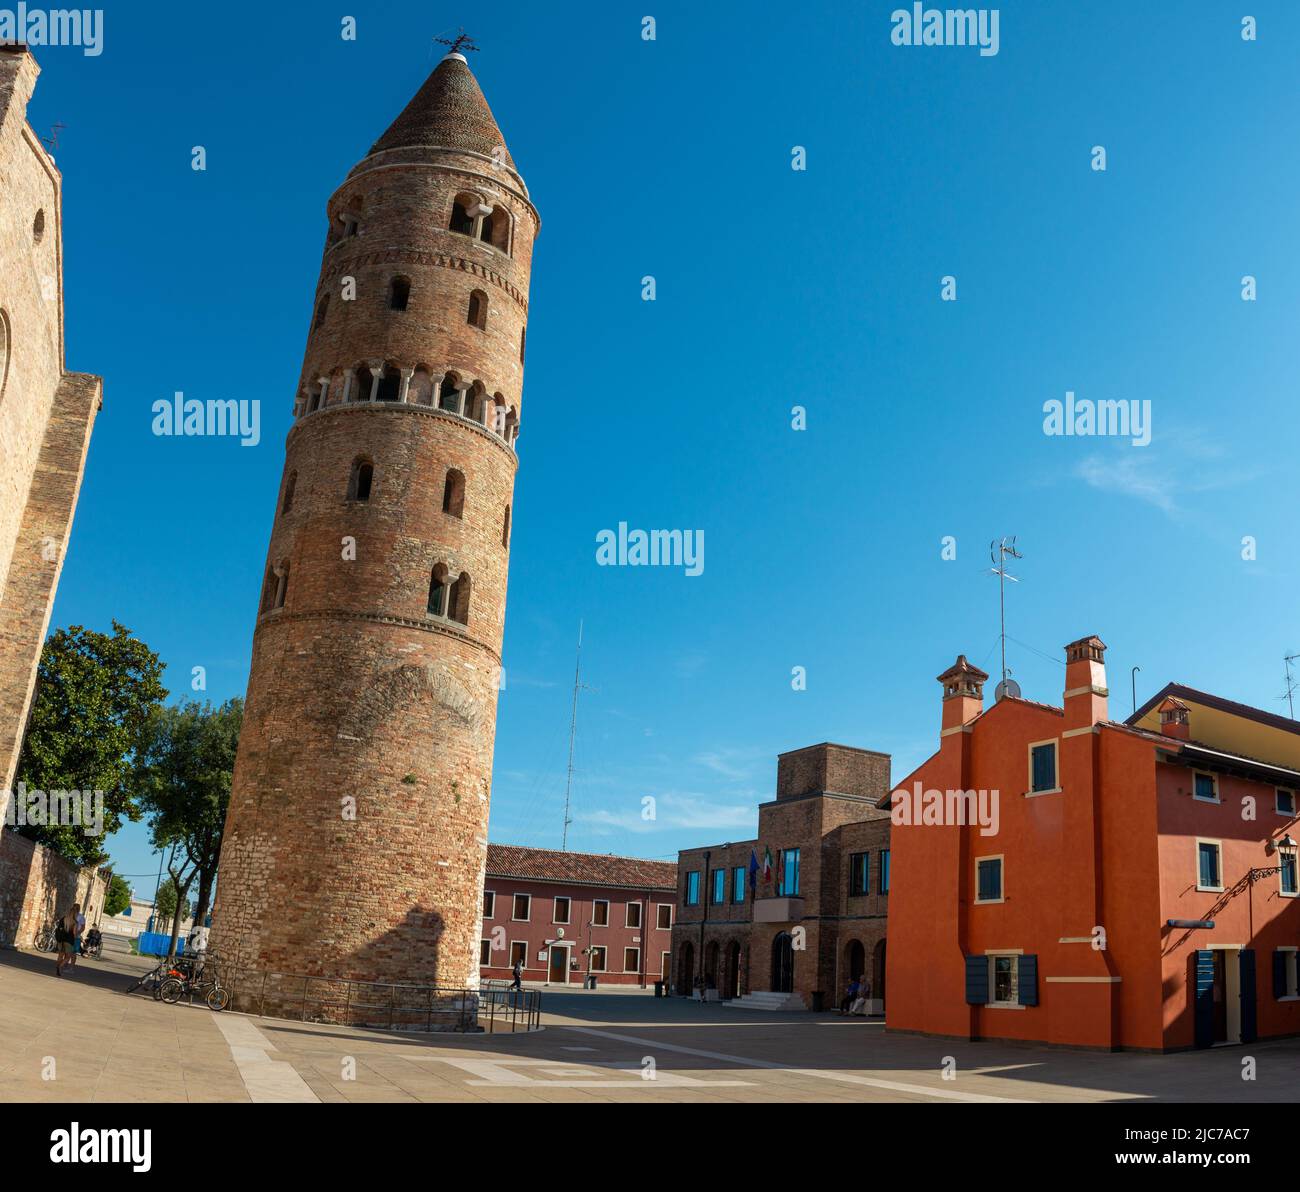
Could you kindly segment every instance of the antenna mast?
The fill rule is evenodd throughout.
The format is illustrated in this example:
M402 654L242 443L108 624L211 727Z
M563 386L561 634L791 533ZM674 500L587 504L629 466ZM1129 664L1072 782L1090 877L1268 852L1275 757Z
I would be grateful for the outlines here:
M1007 557L1019 559L1024 557L1016 549L1016 536L1005 537L990 543L990 553L994 566L991 573L999 576L1000 633L1001 657L1001 687L1005 692L1008 675L1005 656L1005 581L1018 582L1018 578L1006 572L1006 561Z
M1300 654L1292 654L1284 656L1286 683L1285 697L1287 698L1290 718L1294 720L1293 694L1296 688L1296 683L1291 674L1290 669L1291 663L1300 658Z
M576 731L576 718L580 686L580 666L583 629L583 622L580 618L572 702L564 815L562 838L562 851L567 851L567 830L572 821L570 814L571 798L571 787L574 768L574 747Z

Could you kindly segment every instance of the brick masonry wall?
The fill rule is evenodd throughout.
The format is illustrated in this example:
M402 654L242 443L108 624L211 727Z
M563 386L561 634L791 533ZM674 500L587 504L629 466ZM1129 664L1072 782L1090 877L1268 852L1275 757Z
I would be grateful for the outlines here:
M880 849L889 847L889 811L876 808L873 802L889 792L891 758L886 754L826 744L782 754L778 761L778 798L760 805L758 840L711 846L710 868L727 867L727 902L720 906L708 902L712 890L705 873L702 847L679 853L678 923L673 933L675 991L686 992L685 970L698 977L702 969L729 997L736 982L742 992L771 990L773 943L780 934L802 928L804 945L794 951L793 990L810 1005L813 992L823 992L827 1006L837 1002L859 955L852 945L861 943L864 968L870 974L886 929L887 899L884 895L849 898L849 854L872 850L877 865ZM754 922L754 899L776 899L776 862L782 850L800 850L800 884L792 921L775 923ZM748 864L751 848L762 862L765 849L773 855L772 881L759 880L742 905L730 903L732 866ZM704 895L699 906L684 905L687 874L701 871Z
M367 156L332 197L326 213L337 231L341 214L357 218L357 235L327 238L300 383L266 569L289 567L283 608L260 611L214 912L212 946L239 964L274 971L476 988L497 691L509 555L504 529L517 461L513 448L491 428L422 401L343 401L344 369L426 369L436 383L448 368L518 412L522 382L520 347L537 216L512 169L476 154L416 146ZM448 229L454 197L468 190L512 213L509 253ZM463 626L427 612L430 575L436 562L471 578L468 624ZM374 463L369 501L348 500L348 480L359 457ZM462 517L442 512L447 469L466 477ZM490 296L485 330L466 321L471 290ZM411 281L407 310L388 309L389 285L396 274ZM331 378L325 406L311 411L306 392L321 377ZM342 278L355 279L356 300L343 302ZM356 559L343 559L343 538L355 539ZM345 815L344 800L355 800L355 818ZM292 476L293 502L283 509ZM323 319L314 313L328 294Z
M9 797L39 660L74 513L92 425L100 404L100 378L64 372L61 255L61 181L53 162L26 122L26 109L39 69L25 49L0 47L0 282L0 572L0 796L0 817Z
M571 953L578 968L569 967L567 984L580 984L589 972L594 972L600 985L650 985L661 978L663 954L671 951L671 926L664 931L657 927L659 905L669 906L670 924L675 908L674 890L636 891L488 875L484 891L494 894L491 916L484 914L481 938L491 941L497 928L503 947L491 952L492 963L479 969L483 979L508 979L512 976L511 946L523 943L525 956L524 981L548 981L550 946L566 941L572 944ZM531 895L528 921L513 919L515 893ZM609 901L607 926L593 926L593 903L598 900ZM554 921L556 897L570 898L569 922L558 924ZM589 950L592 945L606 948L605 970L592 969ZM624 948L640 948L639 966L631 971L624 969ZM641 905L642 927L627 927L628 903ZM547 960L537 959L543 950L548 952Z
M106 877L92 868L80 869L59 855L11 830L2 830L0 834L0 947L32 948L39 930L79 902L88 925L100 922L107 886Z

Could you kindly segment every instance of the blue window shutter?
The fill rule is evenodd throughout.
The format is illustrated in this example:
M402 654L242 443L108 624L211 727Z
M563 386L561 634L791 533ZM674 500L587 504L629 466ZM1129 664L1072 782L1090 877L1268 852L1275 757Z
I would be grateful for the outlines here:
M1214 1031L1214 1005L1213 998L1214 966L1213 953L1207 949L1195 951L1193 962L1194 995L1195 1003L1194 1024L1195 1047L1207 1048L1212 1046Z
M1257 1040L1256 953L1251 949L1242 949L1239 954L1240 971L1241 1029L1241 1042L1249 1043Z
M989 986L988 977L988 959L983 956L967 956L965 960L966 966L966 1004L983 1005L988 1003Z
M1273 953L1273 994L1276 999L1281 999L1287 995L1287 953L1276 949Z
M1017 970L1017 994L1019 1003L1026 1006L1038 1006L1038 978L1037 955L1020 955Z

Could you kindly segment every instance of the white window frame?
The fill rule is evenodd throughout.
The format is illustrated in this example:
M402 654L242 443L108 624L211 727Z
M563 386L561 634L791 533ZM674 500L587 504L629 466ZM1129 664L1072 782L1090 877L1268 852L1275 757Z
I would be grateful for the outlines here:
M491 909L485 909L483 917L486 920L495 918L495 906L496 892L493 890L484 890L484 897L490 900L489 905Z
M1210 803L1221 803L1217 774L1202 770L1193 770L1192 796L1195 801ZM1212 798L1207 798L1196 793L1197 777L1208 777L1211 781L1214 793Z
M551 921L553 924L570 925L572 917L572 905L573 899L569 896L555 896L553 899L553 916ZM558 902L562 899L568 904L566 918L562 920L557 917L558 913Z
M1287 1001L1295 1001L1300 1000L1300 957L1296 946L1281 946L1277 950L1287 954L1286 976L1287 980L1287 993L1278 1000Z
M512 897L512 911L511 922L531 922L531 903L532 895L527 893L515 893ZM527 900L526 914L521 917L516 914L517 906L517 902L519 898L523 898Z
M588 955L588 971L595 973L604 973L608 971L607 966L608 961L607 946L603 945L591 945ZM596 967L595 962L595 955L598 950L601 953L602 959L600 967Z
M624 954L623 959L623 973L639 974L640 970L641 956L641 947L633 945L625 945L623 950ZM629 952L634 953L636 957L635 963L630 969L627 964L627 956Z
M1019 1001L1018 968L1021 953L1008 951L987 953L989 998L987 1005L996 1008L1024 1008ZM1011 978L1012 1000L1006 1001L995 1000L996 980L996 962L1000 959L1009 959L1011 963Z
M1275 813L1288 819L1296 818L1296 791L1288 788L1278 787L1275 790ZM1283 811L1279 806L1279 797L1283 794L1290 796L1292 810L1288 811Z
M592 927L600 927L605 928L609 926L609 913L610 901L607 899L594 899L592 904L591 923ZM604 904L605 910L605 921L602 923L596 923L595 906Z
M642 905L640 902L629 900L625 905L625 928L640 930L643 925L642 921L644 918ZM634 906L636 909L638 922L634 923L630 921Z
M1300 895L1300 858L1297 854L1297 849L1278 849L1278 886L1279 896L1283 898L1294 898ZM1289 892L1283 888L1283 874L1281 865L1283 856L1290 856L1293 860L1297 889Z
M1026 797L1034 797L1061 793L1060 744L1058 737L1028 743L1027 749L1027 776ZM1035 748L1047 745L1053 746L1055 786L1050 789L1034 790L1033 785L1033 755Z
M516 946L520 946L523 950L521 970L525 970L529 967L530 949L528 940L511 940L509 943L509 949L507 961L507 967L512 969L515 962L513 958L513 953Z
M658 903L656 906L656 930L671 930L673 923L673 903ZM661 911L668 910L668 924L665 926L660 923Z
M1194 840L1195 887L1198 892L1207 892L1222 893L1225 888L1223 884L1224 878L1223 846L1221 839L1205 838L1198 838ZM1206 886L1201 884L1200 867L1200 851L1202 845L1213 845L1217 851L1218 860L1217 864L1219 884L1215 886Z
M480 940L480 967L492 967L491 947L492 941L490 937L482 937ZM488 956L487 960L482 959L482 945L486 944Z
M1003 903L1005 899L1005 881L1006 875L1004 854L982 855L974 859L974 905L994 905ZM999 896L995 899L985 899L980 897L979 870L981 863L997 861L999 865Z

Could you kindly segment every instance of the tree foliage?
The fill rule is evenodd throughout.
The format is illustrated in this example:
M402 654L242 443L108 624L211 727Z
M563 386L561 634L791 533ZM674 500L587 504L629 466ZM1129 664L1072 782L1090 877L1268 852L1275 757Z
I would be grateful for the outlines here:
M129 785L134 757L153 714L168 694L161 682L163 667L160 657L115 620L110 635L77 626L57 630L46 640L38 667L35 696L16 776L29 789L104 791L104 835L90 835L79 825L27 825L19 831L80 865L99 864L108 858L103 847L105 838L120 828L123 817L136 821L141 817Z

